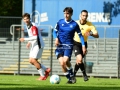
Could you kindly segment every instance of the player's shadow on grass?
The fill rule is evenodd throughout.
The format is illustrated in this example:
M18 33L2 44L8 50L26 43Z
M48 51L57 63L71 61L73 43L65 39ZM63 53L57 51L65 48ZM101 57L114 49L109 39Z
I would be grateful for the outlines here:
M103 6L104 4L103 9L104 14L105 13L104 17L108 17L107 18L109 22L107 23L110 25L112 23L112 19L113 17L117 17L120 13L120 0L117 0L113 2L108 1L104 1Z

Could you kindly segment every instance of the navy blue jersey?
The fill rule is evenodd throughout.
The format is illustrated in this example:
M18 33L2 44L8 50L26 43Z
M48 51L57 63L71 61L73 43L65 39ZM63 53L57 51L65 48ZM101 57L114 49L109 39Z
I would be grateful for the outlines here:
M62 44L73 44L73 40L75 32L77 32L81 40L82 45L86 45L84 43L84 39L81 33L81 31L77 23L73 20L72 20L68 22L64 19L60 19L57 23L53 32L53 34L54 38L58 38L61 45Z

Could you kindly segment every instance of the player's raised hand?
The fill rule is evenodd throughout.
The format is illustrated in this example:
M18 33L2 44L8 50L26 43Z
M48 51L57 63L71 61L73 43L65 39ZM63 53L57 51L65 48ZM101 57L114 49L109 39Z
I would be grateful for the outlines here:
M30 44L32 43L28 42L26 45L26 48L29 49L30 48Z
M55 46L58 46L59 45L59 41L57 37L55 40Z
M22 38L18 39L22 42L24 42L24 38Z

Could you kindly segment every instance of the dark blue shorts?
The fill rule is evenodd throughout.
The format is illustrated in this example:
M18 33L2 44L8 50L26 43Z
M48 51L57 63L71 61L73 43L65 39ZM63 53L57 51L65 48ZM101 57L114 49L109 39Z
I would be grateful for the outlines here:
M64 56L70 57L68 58L71 59L72 52L73 48L73 45L63 44L56 47L58 48L55 50L55 53L57 57L58 60L59 56L59 55Z

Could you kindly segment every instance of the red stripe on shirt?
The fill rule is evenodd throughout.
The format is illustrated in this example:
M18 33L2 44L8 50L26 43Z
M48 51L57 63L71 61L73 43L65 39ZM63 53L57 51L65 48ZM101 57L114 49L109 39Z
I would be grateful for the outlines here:
M31 30L33 35L33 36L37 36L38 34L38 28L36 26L32 26Z

